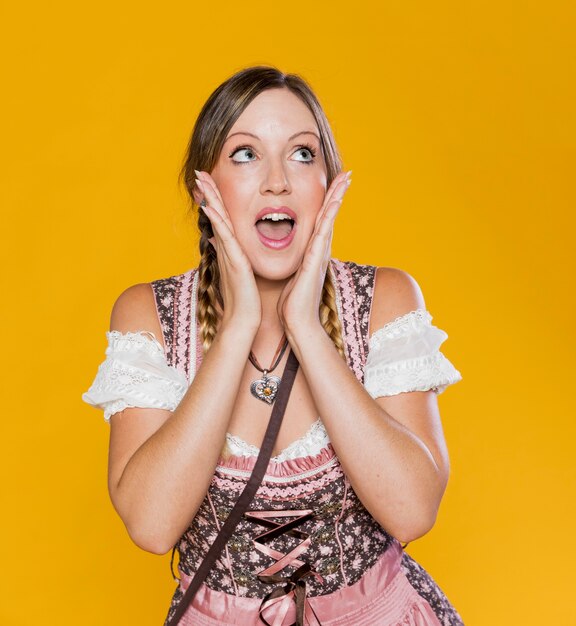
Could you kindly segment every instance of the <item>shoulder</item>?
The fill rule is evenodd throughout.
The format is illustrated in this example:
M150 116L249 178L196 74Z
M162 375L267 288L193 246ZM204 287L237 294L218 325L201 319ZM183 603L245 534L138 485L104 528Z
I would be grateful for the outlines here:
M122 333L147 331L153 333L158 340L163 344L163 333L160 318L170 316L170 312L173 311L180 297L189 298L194 284L197 268L192 268L182 273L133 285L125 289L118 297L113 305L110 322L110 330L116 330Z
M113 305L110 321L110 331L116 330L122 333L147 331L153 333L161 342L162 332L156 310L155 298L151 283L138 283L127 288L120 294Z
M418 309L425 309L426 307L422 291L416 279L406 271L392 267L377 267L375 274L375 281L370 320L370 335L389 322L411 311Z

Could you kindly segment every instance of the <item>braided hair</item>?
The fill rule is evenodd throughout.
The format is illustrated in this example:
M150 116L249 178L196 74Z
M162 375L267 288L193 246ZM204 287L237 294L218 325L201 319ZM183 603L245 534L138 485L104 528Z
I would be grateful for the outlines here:
M200 238L199 244L200 252L197 313L204 352L209 349L217 333L218 323L223 311L223 302L220 290L220 277L216 252L209 240L213 235L211 222L194 200L195 170L212 171L217 161L229 130L251 101L264 90L281 88L288 89L302 100L308 107L316 120L321 140L321 147L327 169L327 181L328 187L341 169L341 161L330 126L318 100L308 84L299 75L282 73L276 68L268 66L255 66L237 72L218 87L207 100L198 117L191 136L180 175L191 200L191 212L197 215ZM341 324L337 312L335 288L329 271L326 272L319 309L319 320L341 356L345 356Z

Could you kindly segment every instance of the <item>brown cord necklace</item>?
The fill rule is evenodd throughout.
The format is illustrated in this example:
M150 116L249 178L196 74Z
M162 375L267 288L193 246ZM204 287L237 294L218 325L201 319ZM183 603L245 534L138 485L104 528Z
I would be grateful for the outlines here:
M275 400L281 380L278 376L269 376L269 373L273 371L278 365L282 358L289 342L284 333L281 338L273 358L272 363L266 370L262 368L252 351L250 350L249 359L253 366L264 375L251 383L250 390L254 397L271 405Z

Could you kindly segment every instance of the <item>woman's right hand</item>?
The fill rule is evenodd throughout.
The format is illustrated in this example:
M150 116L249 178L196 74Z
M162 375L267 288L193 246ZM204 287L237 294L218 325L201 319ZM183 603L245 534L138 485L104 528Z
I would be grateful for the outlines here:
M260 325L262 315L260 298L251 264L235 235L233 226L219 191L215 182L207 172L199 172L195 170L197 176L196 183L205 198L206 206L202 209L211 223L214 236L209 240L216 250L220 276L220 291L222 295L224 306L221 327L225 327L233 323L255 333Z

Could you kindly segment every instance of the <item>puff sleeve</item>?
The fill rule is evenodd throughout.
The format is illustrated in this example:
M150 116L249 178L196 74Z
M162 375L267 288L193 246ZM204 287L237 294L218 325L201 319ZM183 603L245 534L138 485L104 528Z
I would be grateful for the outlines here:
M401 392L434 390L439 395L448 386L462 380L461 374L439 350L440 346L448 337L447 333L432 324L432 316L426 309L416 309L386 324L371 336L365 370L365 387L373 398L395 395Z
M99 367L95 379L90 387L82 396L82 400L94 407L104 410L104 418L107 422L113 414L132 407L155 408L174 410L184 395L188 387L188 382L184 373L167 364L162 346L153 334L146 331L122 333L116 330L106 332L108 343L105 353L106 357Z

